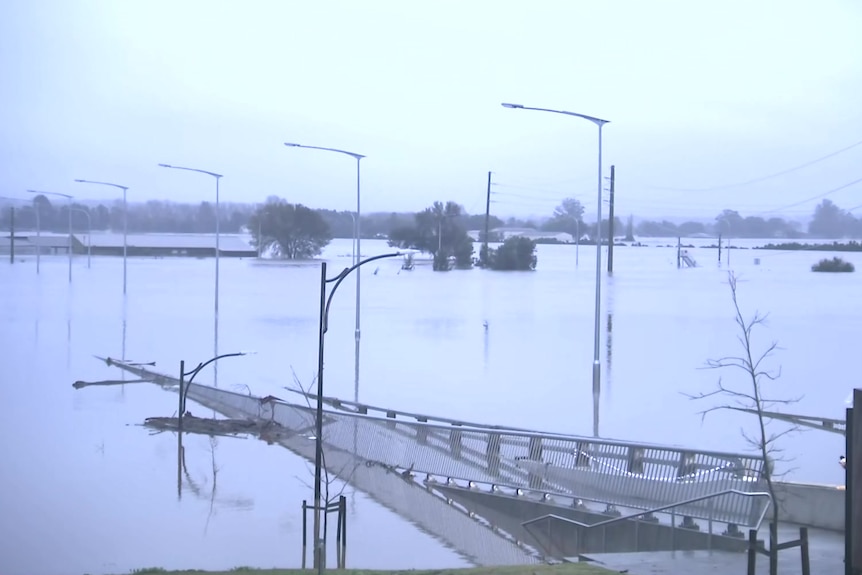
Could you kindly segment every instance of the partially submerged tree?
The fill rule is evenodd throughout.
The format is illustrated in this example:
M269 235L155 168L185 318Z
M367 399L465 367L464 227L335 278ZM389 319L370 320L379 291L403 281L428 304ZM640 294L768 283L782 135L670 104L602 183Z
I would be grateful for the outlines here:
M332 238L328 224L318 212L300 204L291 204L282 199L269 197L266 203L257 208L249 220L248 227L253 239L251 244L263 251L270 250L275 256L287 259L306 259L319 255Z
M535 254L536 248L536 242L529 238L521 236L509 237L499 248L489 250L489 256L488 265L492 270L501 271L527 271L534 270L537 264L537 258Z
M790 426L782 431L773 433L769 429L771 421L767 414L776 406L796 403L801 398L779 399L766 396L764 384L777 380L781 374L780 366L777 370L769 368L767 364L779 347L775 340L764 346L755 342L754 329L765 326L768 317L757 312L747 319L741 310L738 299L737 278L731 271L728 278L735 314L734 321L738 329L739 355L731 355L707 361L707 369L720 369L731 368L741 373L738 383L725 383L720 377L716 389L710 392L693 395L685 394L691 399L703 399L717 396L727 399L729 403L718 405L700 412L704 419L709 412L726 409L753 413L757 418L757 431L753 434L740 430L747 443L761 455L764 461L764 467L761 474L773 503L771 507L772 524L777 527L779 519L779 511L774 480L782 475L775 472L774 463L785 459L775 455L782 451L777 445L778 440L788 434L798 430L798 426ZM770 547L775 547L771 541Z
M466 217L461 206L451 201L444 203L438 201L415 216L413 225L399 227L391 231L388 242L390 246L405 249L416 249L434 255L434 271L445 271L449 269L449 258L454 256L456 268L468 268L472 266L473 243L465 228L463 221Z

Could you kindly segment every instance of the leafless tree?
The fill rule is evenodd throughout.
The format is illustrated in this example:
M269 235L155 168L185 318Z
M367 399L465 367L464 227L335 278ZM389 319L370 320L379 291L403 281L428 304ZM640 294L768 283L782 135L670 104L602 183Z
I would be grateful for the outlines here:
M325 431L322 438L323 443L321 454L322 463L321 468L323 481L322 494L324 508L337 501L344 492L358 465L356 461L350 460L346 463L331 476L326 462ZM314 407L311 403L310 395L316 382L316 377L307 387L303 386L296 373L292 371L293 381L302 394L308 408L312 423L316 423L316 413ZM339 477L341 481L341 487L335 492L331 488ZM314 487L301 478L297 477L300 482L311 489ZM307 463L308 470L311 476L314 477L314 469Z
M721 369L730 368L742 373L738 380L734 377L734 383L725 383L720 377L716 389L710 392L691 395L685 394L688 398L699 400L714 397L723 397L729 402L700 411L702 418L714 411L726 409L753 413L757 421L757 433L749 433L744 428L740 430L747 443L763 457L764 465L762 475L773 503L771 507L772 523L777 527L779 518L779 508L776 493L775 479L788 472L776 475L774 465L776 461L788 461L779 454L783 451L776 445L779 439L798 430L798 426L791 426L779 432L771 432L769 428L771 421L766 414L776 406L797 403L802 398L780 399L765 395L764 384L775 381L781 376L781 368L771 369L769 365L779 347L777 342L773 341L764 347L757 344L754 337L756 329L766 327L767 315L756 312L748 318L742 312L738 298L737 276L732 272L728 272L728 280L735 312L735 323L738 329L737 339L741 350L739 355L731 355L706 361L706 369Z

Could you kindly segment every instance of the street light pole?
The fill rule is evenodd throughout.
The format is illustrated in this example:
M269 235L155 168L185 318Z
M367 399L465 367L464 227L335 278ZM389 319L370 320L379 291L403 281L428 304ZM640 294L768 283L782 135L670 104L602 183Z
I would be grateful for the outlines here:
M344 279L353 271L370 262L382 259L401 256L400 251L371 257L360 261L349 268L345 268L336 276L332 278L326 278L326 262L321 262L318 365L316 401L315 434L315 470L313 526L314 538L314 564L319 574L323 572L323 565L325 558L325 542L321 537L321 526L320 515L324 505L321 501L323 456L323 445L322 441L323 427L323 398L324 390L323 386L325 334L328 329L328 313L333 296ZM326 285L335 282L327 298Z
M355 255L353 265L361 259L360 234L361 209L360 205L361 195L361 183L360 160L367 156L340 149L305 145L294 143L284 143L284 146L320 150L342 154L352 157L356 160L356 214L354 230ZM354 401L358 401L360 353L360 340L361 336L360 321L361 316L360 307L361 293L360 282L361 274L357 268L356 278L355 329L355 378Z
M219 190L219 183L223 175L209 171L160 163L159 167L202 173L214 177L216 182L215 189L215 206L216 228L215 263L215 284L214 307L214 355L218 357L219 313L219 267L220 245L220 229ZM217 364L214 366L215 380L215 386L218 387Z
M57 196L66 198L68 201L68 208L69 214L68 221L69 233L68 242L68 279L70 284L72 281L72 246L73 242L72 233L72 218L71 214L72 210L72 202L73 196L66 194L55 192L49 192L33 190L26 190L28 193Z
M75 179L75 183L85 183L113 187L122 190L123 196L123 211L124 215L123 230L123 294L127 294L127 222L128 224L127 193L128 187L113 183L98 181L94 181L82 179Z
M610 121L595 117L573 112L524 106L519 104L503 103L502 106L508 108L541 111L577 117L590 121L598 127L598 172L597 193L596 270L594 340L594 354L592 371L593 397L593 435L598 438L599 403L601 374L600 355L600 305L601 283L601 251L602 235L601 231L602 197L602 127Z
M78 208L73 208L72 211L84 214L87 218L88 223L87 238L87 268L90 269L91 267L91 236L92 228L91 217L89 212L90 211Z

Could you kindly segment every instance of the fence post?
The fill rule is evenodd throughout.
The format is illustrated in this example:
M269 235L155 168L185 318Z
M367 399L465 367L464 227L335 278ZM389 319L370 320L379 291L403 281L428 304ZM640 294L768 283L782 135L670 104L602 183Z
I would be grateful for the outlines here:
M755 575L756 571L757 537L757 530L750 528L749 532L747 552L747 575Z
M802 564L802 575L810 575L810 561L809 556L808 533L808 527L801 527L799 531L800 535L801 560Z
M342 569L346 569L346 557L347 535L347 524L346 501L346 496L341 496L340 500L341 504L342 516Z
M302 505L303 514L302 525L302 569L306 569L307 542L307 500L303 500Z
M777 530L777 525L773 523L769 523L769 571L770 575L778 575L778 553Z

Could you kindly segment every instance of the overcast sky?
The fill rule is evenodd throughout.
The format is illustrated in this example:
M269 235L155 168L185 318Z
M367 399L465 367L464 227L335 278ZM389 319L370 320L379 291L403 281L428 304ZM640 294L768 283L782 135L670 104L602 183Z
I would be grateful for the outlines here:
M0 4L0 195L26 196L27 187L73 194L83 199L115 199L114 190L72 183L75 178L105 180L129 186L129 200L164 199L193 202L214 199L214 182L207 176L157 168L161 162L222 172L221 200L258 202L273 194L314 207L355 210L355 161L344 155L283 147L285 141L344 149L368 156L362 162L362 212L418 210L436 200L457 200L472 214L484 211L487 171L493 171L492 213L505 216L549 213L562 197L575 196L595 215L597 176L597 128L585 120L542 112L504 109L500 102L574 111L611 120L604 128L604 175L615 164L618 215L711 217L728 207L747 215L802 217L811 214L821 195L862 178L862 4L856 0L671 1L409 0L380 1L4 0ZM862 181L824 196L846 209L862 205ZM762 178L854 146L808 167L778 177Z

